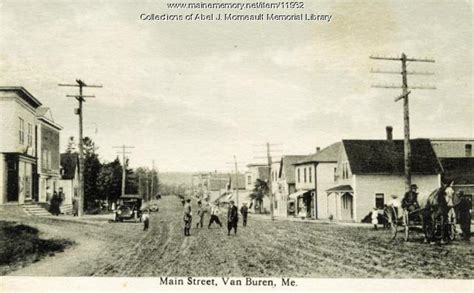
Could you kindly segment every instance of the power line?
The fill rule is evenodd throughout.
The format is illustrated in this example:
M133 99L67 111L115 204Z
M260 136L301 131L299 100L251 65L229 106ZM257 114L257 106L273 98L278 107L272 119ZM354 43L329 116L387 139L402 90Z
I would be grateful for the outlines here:
M102 85L89 85L77 78L76 84L58 84L58 86L65 87L79 87L79 95L66 95L66 97L73 97L79 102L79 107L75 110L75 114L79 115L79 173L78 204L78 216L81 217L84 211L84 165L83 142L83 102L85 102L85 98L91 98L96 96L87 95L83 95L83 88L86 87L98 88L102 88Z

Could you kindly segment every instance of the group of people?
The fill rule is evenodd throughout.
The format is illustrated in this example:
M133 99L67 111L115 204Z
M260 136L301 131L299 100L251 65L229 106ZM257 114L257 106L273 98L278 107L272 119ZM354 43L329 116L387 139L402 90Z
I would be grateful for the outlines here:
M229 207L227 211L227 227L228 235L230 235L233 229L235 235L237 233L237 229L238 223L239 218L238 209L233 200L229 201ZM190 236L190 230L192 226L192 214L191 199L182 200L183 206L184 234L186 236ZM209 203L210 207L210 216L208 225L208 229L210 229L211 225L215 223L221 227L223 226L220 220L219 216L221 213L218 203L214 204ZM204 224L204 217L208 210L208 206L203 206L202 202L198 200L197 205L198 205L197 212L197 219L196 228L203 228ZM241 216L242 214L243 226L247 226L248 209L247 205L244 203L240 210Z
M46 195L49 200L50 198L50 205L49 209L50 213L58 217L61 212L60 207L65 197L62 187L59 187L59 191L51 191L50 186L46 187Z

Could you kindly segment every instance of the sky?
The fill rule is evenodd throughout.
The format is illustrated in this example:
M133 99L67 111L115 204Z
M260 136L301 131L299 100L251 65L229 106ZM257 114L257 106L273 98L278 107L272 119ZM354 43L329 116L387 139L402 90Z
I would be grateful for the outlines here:
M52 111L55 121L64 127L61 133L61 149L64 150L69 136L78 136L78 118L74 113L77 102L65 94L77 94L77 88L57 87L58 83L72 83L79 78L90 84L102 84L103 88L87 88L84 93L96 95L84 103L84 133L95 141L101 158L109 162L117 156L116 145L134 146L129 156L132 167L155 165L159 171L231 171L234 155L242 170L247 163L261 162L266 153L265 143L270 141L276 160L280 155L313 153L316 147L324 147L343 139L385 139L385 125L394 126L394 138L403 138L403 110L401 102L393 102L402 90L372 88L373 84L402 84L400 75L370 73L371 69L400 70L400 62L370 60L369 55L398 56L403 52L410 57L435 59L435 63L408 63L408 70L435 72L432 76L417 75L409 76L408 85L435 85L437 90L413 90L410 96L411 137L473 137L473 42L472 5L469 1L306 1L303 13L332 14L331 22L165 22L140 20L140 14L189 13L194 11L171 11L166 6L166 1L20 1L0 0L0 86L23 86ZM269 11L222 11L228 13L265 13ZM277 13L297 13L289 10L282 10Z

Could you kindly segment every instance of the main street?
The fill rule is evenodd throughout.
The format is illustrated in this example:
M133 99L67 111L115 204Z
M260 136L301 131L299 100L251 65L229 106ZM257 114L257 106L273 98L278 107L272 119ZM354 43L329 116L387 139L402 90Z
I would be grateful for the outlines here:
M473 258L474 248L471 243L456 241L444 246L424 244L420 242L421 236L408 243L403 242L402 238L391 241L388 232L381 230L375 231L367 227L288 221L272 221L266 216L250 215L248 227L242 227L240 222L237 235L227 236L227 229L216 226L196 230L194 221L190 237L183 237L182 205L177 197L169 196L160 201L160 211L151 215L150 230L145 232L141 223L115 223L99 218L91 217L83 222L22 216L15 220L40 228L44 237L67 238L75 241L76 245L55 256L46 258L13 271L12 275L75 276L197 276L314 277L320 278L347 277L368 278L375 277L398 278L474 278ZM220 218L225 227L225 211Z

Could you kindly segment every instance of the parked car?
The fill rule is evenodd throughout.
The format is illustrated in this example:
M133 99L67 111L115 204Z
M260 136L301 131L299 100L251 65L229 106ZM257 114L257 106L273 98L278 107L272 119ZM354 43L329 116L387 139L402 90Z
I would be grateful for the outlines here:
M114 212L114 221L118 222L122 222L125 220L133 220L136 222L141 221L141 216L142 212L141 212L140 208L142 204L142 196L137 194L131 194L127 195L124 195L119 198L119 203L117 207Z

